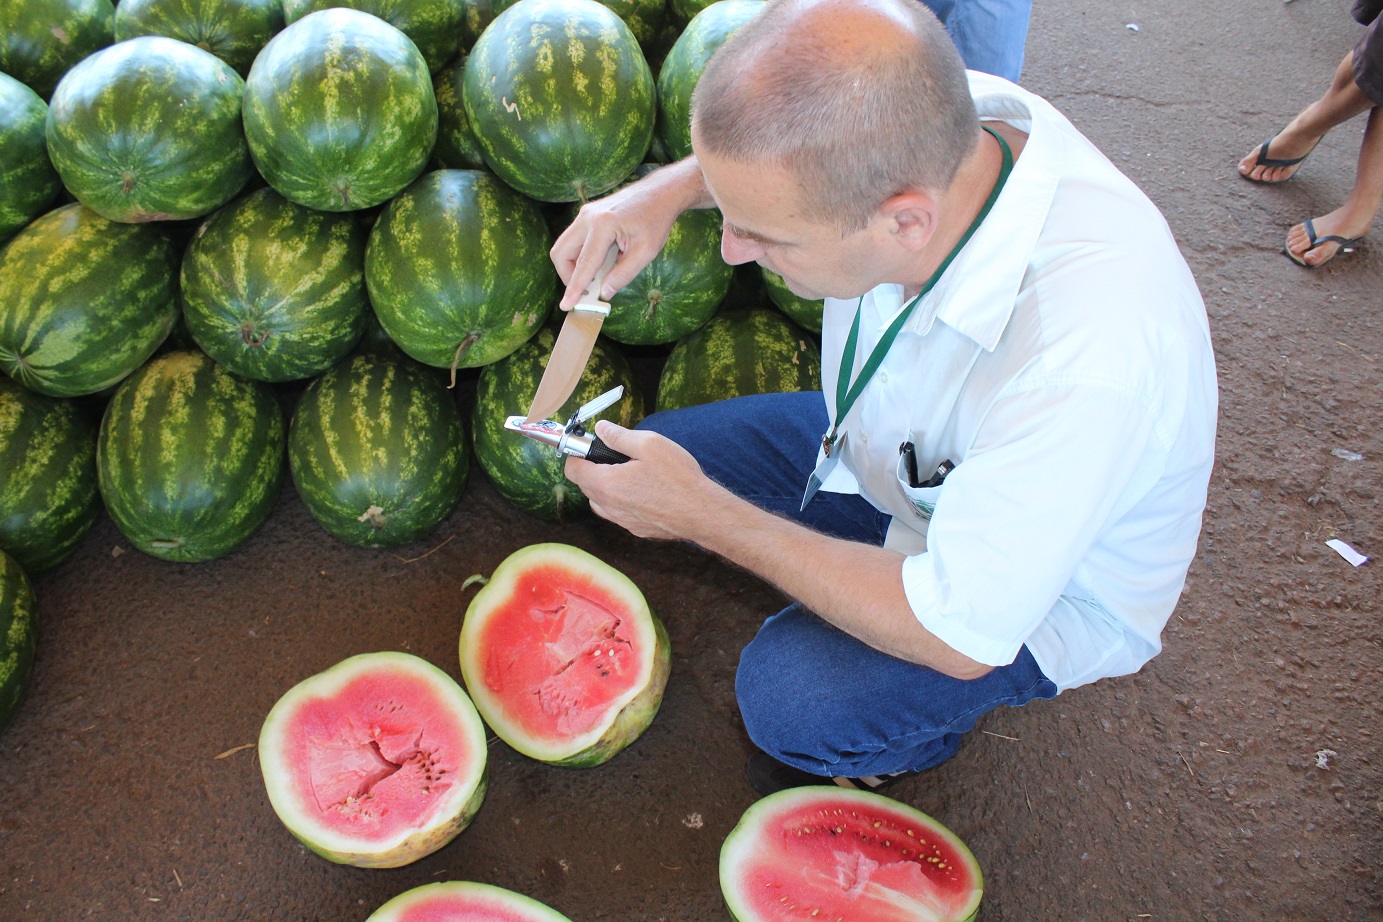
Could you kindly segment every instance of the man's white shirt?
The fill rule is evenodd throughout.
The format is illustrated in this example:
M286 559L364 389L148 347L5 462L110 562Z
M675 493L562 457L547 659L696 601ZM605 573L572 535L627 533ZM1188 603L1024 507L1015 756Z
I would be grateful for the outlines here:
M859 493L893 518L886 545L907 554L902 571L907 598L922 625L953 648L986 665L1007 665L1024 644L1059 689L1136 671L1161 649L1160 634L1179 597L1198 537L1214 449L1217 391L1206 313L1194 280L1157 208L1047 102L997 77L970 72L971 91L982 119L1002 119L1030 136L988 218L909 318L879 369L840 427L848 436L842 459L822 489ZM858 302L826 299L822 340L823 389L832 413L844 343ZM904 303L902 286L883 285L864 296L854 375ZM912 440L922 481L945 459L957 465L939 488L910 489L899 461L899 445Z

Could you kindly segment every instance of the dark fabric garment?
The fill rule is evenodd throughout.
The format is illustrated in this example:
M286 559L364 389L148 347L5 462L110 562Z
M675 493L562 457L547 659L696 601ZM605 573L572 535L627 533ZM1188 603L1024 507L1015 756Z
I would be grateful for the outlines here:
M1368 25L1378 18L1383 9L1383 0L1354 0L1351 14L1356 21L1364 25Z
M962 681L877 651L794 604L768 619L742 653L736 677L736 693L745 726L754 744L780 761L814 775L860 777L926 769L951 757L980 716L1000 706L1019 706L1037 698L1052 698L1058 693L1025 646L1012 664L998 667L978 680ZM756 395L654 414L639 425L667 436L690 450L710 478L758 506L827 534L875 545L884 543L890 519L859 495L821 492L801 511L801 496L829 419L821 391Z
M1383 0L1357 0L1355 9L1368 3L1373 6L1373 18L1353 51L1352 63L1355 82L1376 106L1383 105L1383 35L1379 31L1383 17L1379 16L1379 11L1383 6Z

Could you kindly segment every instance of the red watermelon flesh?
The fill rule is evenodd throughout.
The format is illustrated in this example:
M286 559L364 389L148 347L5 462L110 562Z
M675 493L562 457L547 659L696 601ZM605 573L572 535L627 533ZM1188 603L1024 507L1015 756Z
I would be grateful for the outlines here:
M574 765L599 765L638 736L656 713L671 665L666 633L638 590L626 577L586 552L562 544L541 544L522 549L504 561L468 608L460 641L461 671L478 709L495 732L515 749L544 761Z
M370 916L367 922L569 922L567 917L532 899L502 888L482 883L449 881L424 885L405 892L386 903Z
M493 615L481 637L491 651L486 661L485 683L491 691L501 694L515 687L534 689L534 695L514 703L531 705L515 715L533 732L548 736L585 733L598 723L603 713L636 678L632 671L633 657L628 626L616 611L616 603L599 587L587 582L559 581L564 574L550 568L527 572L512 602Z
M335 861L366 867L394 867L422 857L449 841L471 820L485 791L485 740L478 714L455 681L432 665L408 654L382 653L355 656L293 688L274 706L261 733L259 750L272 805L287 827L313 850Z
M954 834L922 812L874 793L823 786L791 789L766 797L750 808L725 841L719 862L722 889L731 913L740 922L781 922L803 919L855 922L963 922L975 918L984 886L980 869L972 854Z

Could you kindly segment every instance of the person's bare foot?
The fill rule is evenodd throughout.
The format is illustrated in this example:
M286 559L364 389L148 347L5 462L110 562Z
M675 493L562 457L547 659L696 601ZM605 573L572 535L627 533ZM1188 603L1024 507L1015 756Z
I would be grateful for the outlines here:
M1309 229L1306 222L1293 226L1288 233L1284 250L1285 255L1302 265L1314 268L1325 264L1368 232L1372 217L1362 223L1344 207L1325 215L1311 219ZM1311 233L1314 229L1314 242Z
M1280 183L1294 175L1308 155L1313 151L1320 138L1303 138L1295 135L1290 126L1277 135L1258 145L1238 163L1238 170L1241 176L1255 182L1270 184Z

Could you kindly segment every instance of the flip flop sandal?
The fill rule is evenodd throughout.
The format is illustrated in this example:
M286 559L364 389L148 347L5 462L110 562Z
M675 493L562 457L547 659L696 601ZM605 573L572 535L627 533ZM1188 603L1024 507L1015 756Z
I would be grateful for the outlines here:
M1338 245L1334 254L1324 262L1318 265L1312 265L1295 256L1287 247L1283 247L1282 252L1289 260L1305 268L1314 269L1326 264L1342 253L1353 252L1361 246L1364 238L1348 238L1338 235L1317 235L1312 219L1307 219L1303 226L1306 231L1309 245L1303 255L1310 252L1319 245L1327 243L1334 243Z
M1268 158L1269 146L1276 137L1276 135L1270 137L1261 144L1256 152L1254 166L1260 166L1272 168L1278 168L1296 166L1304 162L1314 150L1316 146L1320 143L1319 139L1306 154L1295 158ZM1281 179L1276 180L1256 179L1241 173L1241 177L1251 182L1262 184L1278 184L1286 181L1294 176L1296 171Z

